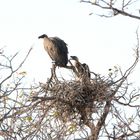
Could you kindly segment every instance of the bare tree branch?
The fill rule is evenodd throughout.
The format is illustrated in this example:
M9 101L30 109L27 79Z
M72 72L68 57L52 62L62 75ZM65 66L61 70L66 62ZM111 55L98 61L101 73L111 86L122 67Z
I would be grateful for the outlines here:
M117 8L115 5L115 3L119 2L118 3L121 1L117 1L117 0L113 2L114 1L110 0L110 2L109 2L106 0L98 0L98 2L93 3L92 1L86 0L81 0L80 2L88 3L95 6L102 8L103 9L110 10L114 13L110 16L111 15L102 15L98 14L99 16L110 17L118 15L128 16L129 17L140 20L140 16L136 15L133 14L125 11L125 9L134 3L138 2L137 1L129 0L130 1L122 0L121 0L122 2L121 8Z

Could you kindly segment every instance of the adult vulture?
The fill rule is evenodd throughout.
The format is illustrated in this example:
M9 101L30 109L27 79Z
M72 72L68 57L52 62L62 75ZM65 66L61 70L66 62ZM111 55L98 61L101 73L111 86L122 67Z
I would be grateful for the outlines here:
M68 62L68 51L67 44L61 39L57 37L49 37L45 34L42 35L38 37L39 39L42 38L44 39L44 47L50 57L54 62L56 66L62 67L66 67Z

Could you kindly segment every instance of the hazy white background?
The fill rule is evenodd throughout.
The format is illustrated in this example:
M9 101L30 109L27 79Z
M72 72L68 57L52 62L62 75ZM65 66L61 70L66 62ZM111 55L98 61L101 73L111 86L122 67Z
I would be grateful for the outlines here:
M38 36L45 33L49 36L57 36L63 39L68 45L69 52L69 56L74 55L78 56L81 62L85 62L89 65L91 70L97 73L106 74L108 73L108 69L113 67L115 65L120 65L124 70L132 64L133 60L133 49L136 43L136 36L135 32L137 28L140 24L140 20L133 19L126 17L122 16L118 16L111 18L102 18L93 14L90 17L89 13L96 11L92 5L81 3L77 0L11 0L0 0L0 48L5 47L7 54L12 54L20 50L20 54L16 63L22 59L32 45L33 49L28 59L24 65L22 69L26 71L28 77L31 82L34 78L36 81L45 82L50 75L51 60L47 54L44 50L42 40L38 40ZM136 86L139 86L139 78L140 64L139 64L131 77ZM71 74L68 70L59 69L58 74L62 75L64 78ZM140 7L140 3L139 2L135 8Z

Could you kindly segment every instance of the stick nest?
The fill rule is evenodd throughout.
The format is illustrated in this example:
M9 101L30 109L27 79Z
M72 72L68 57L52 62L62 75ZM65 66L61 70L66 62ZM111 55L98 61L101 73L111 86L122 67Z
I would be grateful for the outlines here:
M70 121L74 119L81 121L79 122L84 122L87 120L85 119L90 119L91 115L97 111L99 107L100 108L101 108L104 102L107 101L110 96L111 90L111 89L107 81L101 78L97 78L96 76L96 79L87 80L83 82L79 81L67 81L51 82L47 84L43 84L42 87L44 89L45 93L46 100L50 99L49 100L50 102L53 100L51 107L57 111L57 117L63 121L64 122Z

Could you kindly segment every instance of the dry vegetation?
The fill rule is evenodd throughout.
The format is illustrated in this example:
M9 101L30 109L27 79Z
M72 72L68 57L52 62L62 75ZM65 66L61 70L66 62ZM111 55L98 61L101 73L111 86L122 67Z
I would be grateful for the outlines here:
M3 50L0 50L0 59L3 60L0 64L0 68L1 72L6 71L7 75L1 74L0 91L0 139L5 140L9 139L12 140L28 140L32 139L51 140L61 140L65 139L69 140L73 139L77 136L82 140L84 139L89 140L96 140L101 137L105 137L108 139L119 140L126 139L132 136L139 139L140 128L139 130L140 112L139 98L140 96L139 91L133 88L128 81L130 75L139 61L139 39L137 33L137 44L135 50L135 58L133 63L128 69L123 72L120 67L116 67L115 70L106 76L102 76L91 71L91 76L90 80L86 75L79 75L83 77L75 81L77 74L73 66L71 66L71 72L75 73L73 79L69 81L64 78L60 80L54 74L52 68L52 74L46 83L41 83L36 85L32 85L28 88L23 86L22 82L26 76L26 71L20 71L20 69L23 64L31 51L31 48L25 57L25 58L17 67L13 67L13 62L18 54L17 52L14 56L9 57L5 56ZM133 115L128 114L125 111L120 109L126 107L127 109L136 111L131 114Z
M120 121L124 124L124 123L119 116L120 111L116 108L114 103L121 105L134 107L138 107L139 105L133 106L132 101L136 99L139 95L138 91L134 91L129 94L128 91L129 85L127 81L128 77L131 73L137 64L139 57L139 42L135 52L135 60L133 64L123 73L120 68L116 68L115 73L108 76L107 77L98 75L99 74L94 74L90 80L85 78L81 81L73 80L69 81L65 80L59 80L52 75L50 79L48 79L47 83L41 83L39 91L36 94L36 96L33 96L33 102L41 105L41 110L46 112L45 116L50 116L49 120L53 121L57 124L56 128L61 128L56 134L55 139L62 139L67 137L67 132L69 135L73 134L78 131L86 132L86 139L93 140L99 139L98 138L102 128L107 126L105 124L108 114L112 114L112 116ZM129 128L128 131L125 135L120 133L117 135L109 134L106 129L106 133L109 135L106 137L117 139L126 138L128 135L133 136L133 132L132 134ZM86 131L85 126L90 128L90 135ZM120 127L119 127L113 132L118 134ZM140 130L135 131L131 131L138 133ZM121 75L119 79L118 75ZM55 125L51 126L55 128ZM75 72L75 69L72 70ZM129 95L129 99L127 96ZM129 125L125 127L129 127ZM52 131L56 131L55 129ZM52 139L54 138L52 135ZM117 79L119 80L114 80Z

